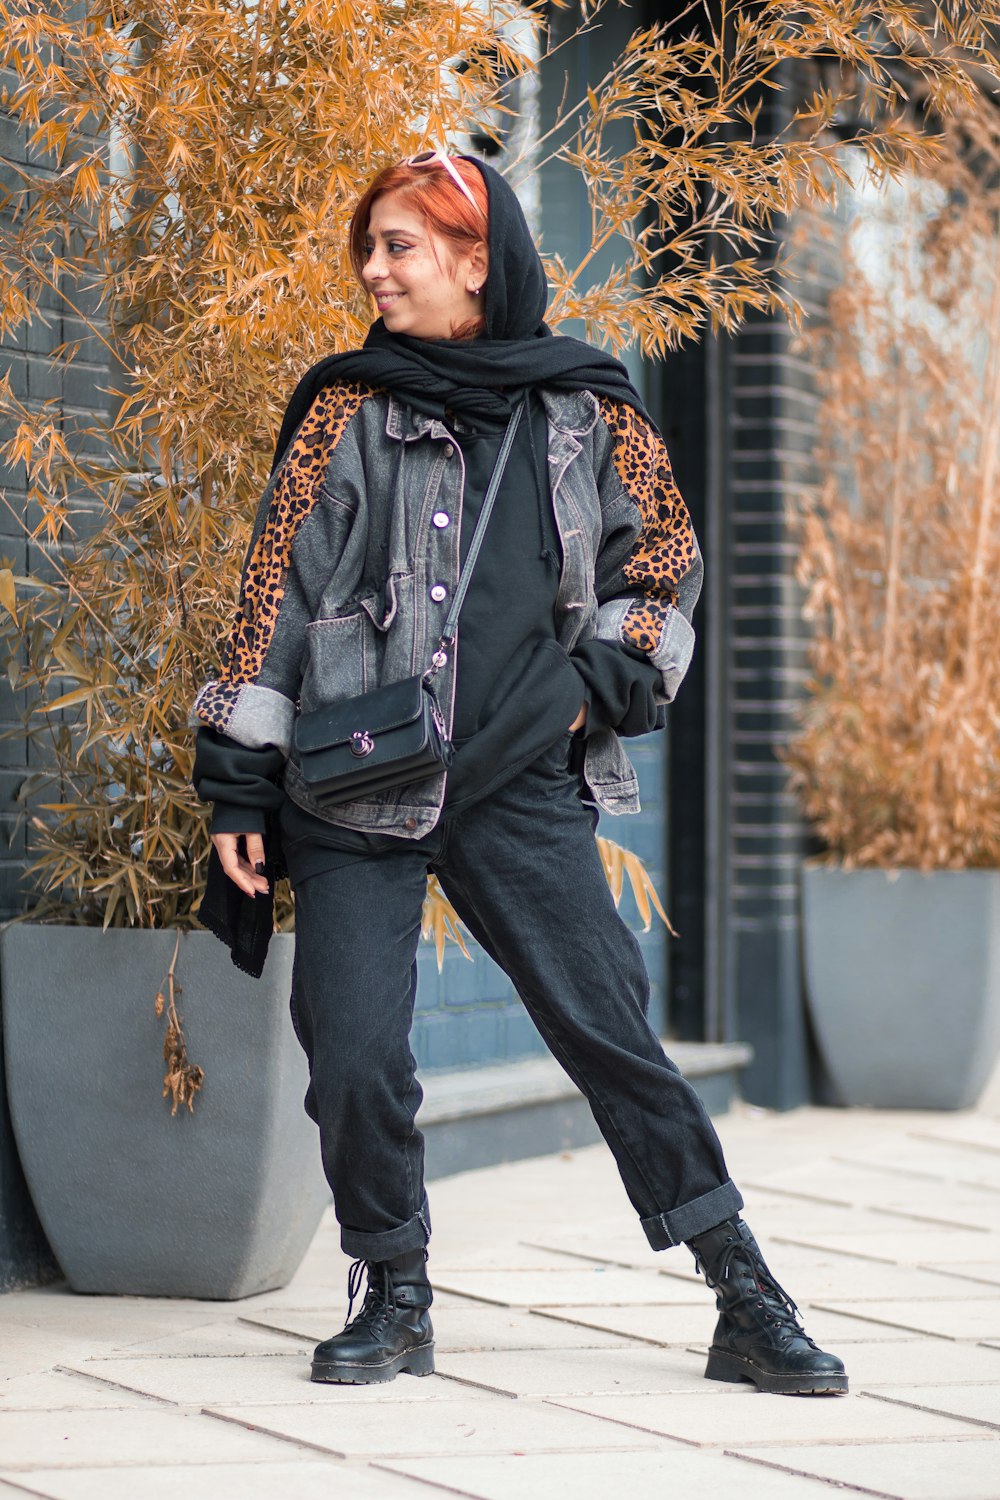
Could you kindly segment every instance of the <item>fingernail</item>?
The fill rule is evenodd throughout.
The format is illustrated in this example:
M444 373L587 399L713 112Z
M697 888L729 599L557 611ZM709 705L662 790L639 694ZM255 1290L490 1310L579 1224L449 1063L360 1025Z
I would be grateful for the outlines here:
M265 864L262 860L255 863L255 872L258 874L263 874L265 871Z

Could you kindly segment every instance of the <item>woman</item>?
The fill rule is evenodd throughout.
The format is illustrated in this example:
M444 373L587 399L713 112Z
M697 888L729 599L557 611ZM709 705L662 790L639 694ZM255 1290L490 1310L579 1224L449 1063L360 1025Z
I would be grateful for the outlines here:
M349 231L353 267L381 314L361 350L322 361L298 385L282 425L271 479L258 510L225 670L198 693L196 788L214 807L212 838L222 869L247 897L266 892L265 841L279 838L297 909L292 1019L311 1066L306 1108L317 1123L345 1251L354 1257L346 1328L317 1347L311 1373L318 1382L371 1382L433 1371L422 1139L414 1120L422 1097L409 1047L421 907L431 869L476 940L507 972L553 1053L587 1097L653 1248L689 1244L721 1311L705 1374L786 1393L846 1391L844 1365L807 1338L745 1224L712 1122L647 1025L648 980L636 940L615 912L594 839L597 813L637 811L636 781L619 739L656 728L689 663L702 565L662 441L620 363L579 341L552 336L544 322L545 276L516 198L501 176L479 160L431 154L382 171L359 202ZM437 643L510 416L525 403L453 649L446 652L433 686L456 753L447 772L333 806L312 795L292 740L296 716L421 672ZM369 1287L359 1316L349 1317L365 1269Z

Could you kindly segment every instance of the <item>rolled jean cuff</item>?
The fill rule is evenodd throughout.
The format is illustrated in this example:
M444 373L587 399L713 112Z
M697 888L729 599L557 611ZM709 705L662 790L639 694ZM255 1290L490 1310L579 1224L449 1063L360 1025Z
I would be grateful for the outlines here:
M430 1232L429 1207L425 1196L422 1208L406 1223L391 1230L373 1233L360 1231L341 1226L341 1249L353 1258L376 1262L386 1260L424 1246L429 1242Z
M672 1210L642 1219L641 1225L653 1250L664 1250L685 1242L737 1214L744 1206L742 1195L730 1179L718 1187L695 1199Z

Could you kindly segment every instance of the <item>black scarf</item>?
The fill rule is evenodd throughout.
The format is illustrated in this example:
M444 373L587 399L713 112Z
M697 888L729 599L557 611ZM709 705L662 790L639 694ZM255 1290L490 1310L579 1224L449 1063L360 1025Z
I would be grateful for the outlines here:
M479 158L465 157L484 175L489 201L489 272L485 286L486 335L471 342L428 340L390 333L380 318L372 326L361 349L327 357L312 367L300 381L286 409L277 443L272 473L320 390L335 383L356 382L388 390L428 416L442 417L446 410L470 420L505 421L520 393L535 385L569 392L585 390L626 403L651 420L622 363L579 339L554 335L544 320L547 292L545 275L517 197L504 178Z

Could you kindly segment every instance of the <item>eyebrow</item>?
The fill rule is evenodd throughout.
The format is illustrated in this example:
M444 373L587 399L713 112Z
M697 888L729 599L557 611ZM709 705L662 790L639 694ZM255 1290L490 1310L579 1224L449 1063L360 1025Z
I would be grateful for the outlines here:
M388 238L395 237L416 238L420 237L418 231L388 228L381 231L383 237ZM366 232L366 239L370 239L374 238L370 230Z

